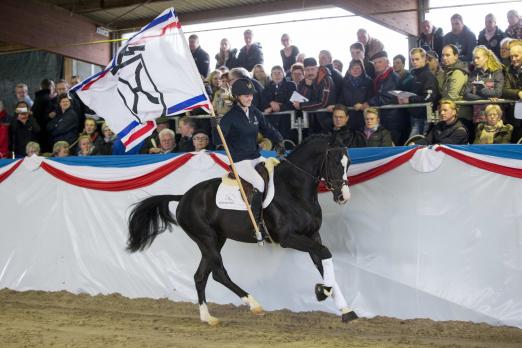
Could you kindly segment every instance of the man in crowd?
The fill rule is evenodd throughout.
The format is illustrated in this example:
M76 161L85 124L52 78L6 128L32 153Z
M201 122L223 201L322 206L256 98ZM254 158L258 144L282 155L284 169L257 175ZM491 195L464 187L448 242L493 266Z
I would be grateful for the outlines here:
M358 41L364 45L364 51L366 55L367 59L378 53L384 50L384 46L381 41L375 38L372 37L371 38L366 29L359 29L357 32L357 37Z
M260 43L253 42L253 31L249 29L244 32L244 38L245 46L241 48L237 60L237 65L244 68L248 71L252 71L254 66L257 64L263 64L264 61L262 48Z
M197 35L193 34L189 36L189 47L196 65L199 72L202 77L205 78L208 76L209 68L209 61L210 61L208 53L202 49L199 43L199 38Z
M55 107L57 98L54 81L47 79L43 79L40 85L40 90L35 93L35 99L31 110L35 119L38 123L41 130L40 137L40 144L42 148L42 152L51 152L52 145L49 134L47 131L47 123L51 120L49 119L56 115Z
M305 79L300 82L297 88L299 93L309 100L306 102L293 102L293 106L297 110L312 111L325 108L329 105L333 105L335 100L334 89L334 83L325 67L318 67L317 62L314 58L310 57L304 60ZM330 114L322 112L323 113L316 113L314 120L310 126L312 133L328 132L332 127L332 120Z
M443 45L453 44L457 47L460 53L460 60L467 63L471 62L473 57L472 54L473 49L477 46L477 40L475 35L468 27L464 25L462 16L459 14L454 14L451 18L452 31L444 36Z
M516 100L522 100L522 43L518 43L511 46L510 51L511 61L511 65L507 68L505 76L503 92L503 97L507 99ZM513 124L515 128L512 135L512 140L517 141L522 135L522 128L521 121L513 118L511 112L508 116L508 123Z
M507 12L507 17L509 25L506 31L507 36L514 39L522 39L522 21L517 11L515 10L511 10Z
M25 83L20 83L16 85L15 89L15 93L17 102L22 101L26 102L27 104L30 108L33 106L33 102L28 93L28 87Z
M426 20L421 24L421 34L418 39L417 43L418 47L423 48L427 52L432 51L437 52L438 56L441 56L443 45L443 36L444 36L442 28L438 28L433 25L430 21Z
M194 147L192 138L195 128L195 123L192 119L187 116L183 116L179 121L179 125L178 126L180 135L181 135L178 145L177 151L182 152L187 152L194 151Z
M292 65L291 70L291 80L297 87L301 81L304 80L304 67L302 63L296 63Z
M357 43L353 43L350 47L350 52L352 60L359 60L364 62L364 69L366 73L369 77L373 79L375 76L375 69L373 64L367 57L364 46L361 42L355 42Z
M400 90L407 91L411 89L411 83L413 78L410 72L405 68L406 59L403 55L399 54L393 58L393 69L395 73L399 76L399 83L398 87Z
M498 27L496 23L496 19L494 15L490 13L485 18L485 27L479 34L478 41L478 45L483 45L492 50L499 59L501 59L500 50L500 44L502 40L506 37L506 34Z
M337 99L340 97L342 90L343 77L339 71L334 68L332 62L333 62L333 58L329 50L321 50L318 57L319 59L319 65L328 69L331 77L334 82L335 88L335 102L337 102Z
M156 128L150 136L144 140L143 144L139 152L142 154L148 154L159 153L159 147L160 143L159 134L163 129L169 129L169 118L163 116L156 119Z

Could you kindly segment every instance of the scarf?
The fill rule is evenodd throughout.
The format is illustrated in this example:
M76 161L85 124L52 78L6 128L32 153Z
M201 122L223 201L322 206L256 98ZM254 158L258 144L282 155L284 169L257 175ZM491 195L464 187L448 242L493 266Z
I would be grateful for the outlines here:
M379 126L375 126L377 127L370 128L366 128L365 126L364 131L365 132L363 132L367 140L368 139L369 139L372 134L376 132Z
M496 124L492 126L485 123L483 128L480 134L480 139L479 137L480 144L492 144L494 143L494 139L496 132L500 130L504 125L502 120L499 120Z
M374 79L373 84L374 93L377 95L382 83L385 79L389 77L389 76L393 71L393 70L390 66L389 68L379 75Z

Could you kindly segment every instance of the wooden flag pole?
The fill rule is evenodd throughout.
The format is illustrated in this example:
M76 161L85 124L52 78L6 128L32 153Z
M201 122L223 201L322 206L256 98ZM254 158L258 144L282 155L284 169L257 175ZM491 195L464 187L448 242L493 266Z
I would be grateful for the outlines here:
M213 108L211 108L211 114L216 120L216 129L218 133L224 148L226 154L229 160L230 166L234 175L236 181L238 185L244 202L247 208L248 214L255 231L255 235L258 245L262 246L264 243L261 233L257 224L247 197L243 187L239 176L237 172L232 158L226 141L218 121L217 120L217 117Z

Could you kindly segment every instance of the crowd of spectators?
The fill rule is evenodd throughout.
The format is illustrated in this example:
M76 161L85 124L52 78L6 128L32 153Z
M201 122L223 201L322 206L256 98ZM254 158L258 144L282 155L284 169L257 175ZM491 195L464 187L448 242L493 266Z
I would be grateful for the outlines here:
M385 45L366 30L359 29L348 47L351 58L346 73L342 75L342 63L323 48L315 58L302 53L286 33L281 36L281 64L265 68L262 45L254 40L254 32L249 29L244 32L244 47L234 49L227 38L221 39L215 69L211 70L209 55L200 45L198 35L189 36L189 47L216 113L221 116L232 108L234 101L230 87L240 78L248 78L255 86L254 104L282 134L284 138L296 141L288 116L284 112L295 111L298 118L305 110L310 117L307 134L340 132L347 146L352 147L401 145L405 144L470 143L486 144L516 142L522 135L520 120L515 118L513 104L495 104L501 98L518 101L522 98L522 20L516 10L507 12L509 26L504 32L497 26L494 14L486 14L483 29L477 37L464 23L463 17L457 13L451 17L451 32L445 33L428 20L422 23L416 47L407 54L388 57ZM94 114L69 88L81 79L76 76L72 81L44 79L34 97L28 96L28 86L20 82L14 91L17 101L14 115L9 115L0 101L0 158L37 154L52 156L125 154L122 143L105 122L90 115ZM164 117L157 119L157 130L130 153L152 154L213 149L213 133L208 119L191 118L189 113L178 120ZM432 103L435 114L439 116L437 123L430 122L425 106L405 107L417 103ZM457 105L463 100L483 102L475 105ZM264 139L259 139L260 146L269 149L271 145Z

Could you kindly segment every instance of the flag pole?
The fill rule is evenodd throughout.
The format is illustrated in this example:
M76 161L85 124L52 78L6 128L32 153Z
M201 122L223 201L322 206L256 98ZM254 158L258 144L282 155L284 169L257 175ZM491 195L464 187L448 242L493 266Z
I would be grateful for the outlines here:
M224 148L226 154L229 160L230 166L240 190L242 198L245 203L249 217L253 226L255 231L255 235L258 245L263 246L264 242L261 233L257 224L250 205L239 176L237 172L232 158L226 141L223 133L219 124L220 123L216 121L216 128ZM213 106L210 107L212 117L216 118L217 121L217 117L215 113Z

